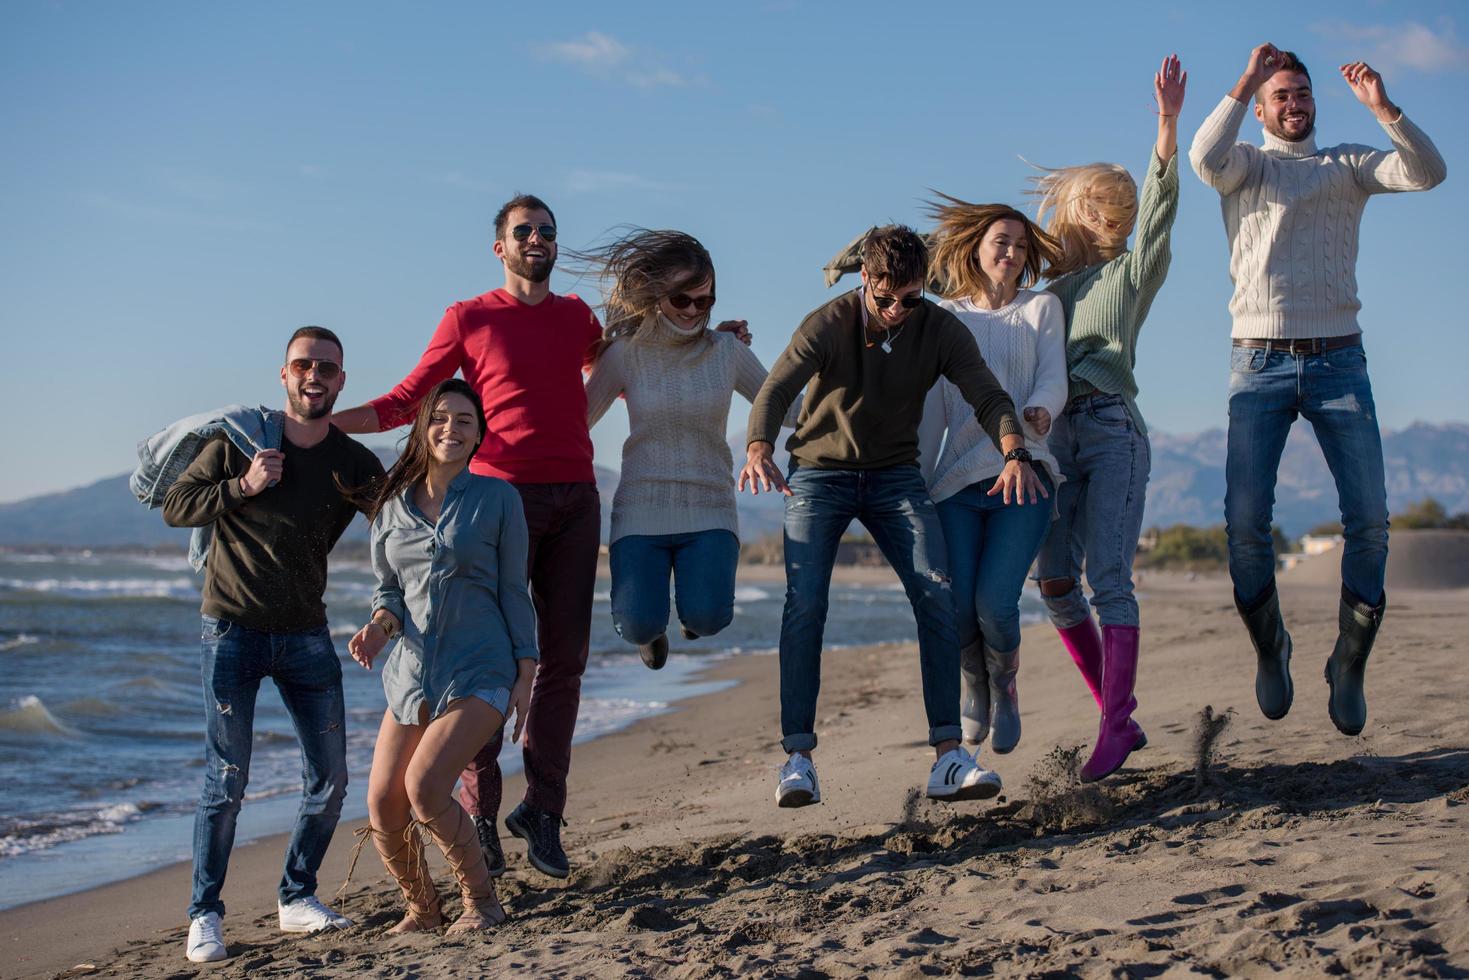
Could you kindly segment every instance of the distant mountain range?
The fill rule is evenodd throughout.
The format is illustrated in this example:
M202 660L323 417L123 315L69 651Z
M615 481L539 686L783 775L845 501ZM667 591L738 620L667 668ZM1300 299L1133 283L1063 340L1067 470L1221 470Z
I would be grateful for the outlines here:
M118 475L79 488L0 505L0 545L81 548L140 547L183 547L188 532L165 527L159 513L139 506L127 488L127 475ZM1179 524L1210 525L1223 522L1225 433L1217 429L1188 436L1152 432L1153 466L1148 491L1146 526ZM1416 423L1402 430L1383 434L1389 504L1397 510L1432 496L1451 513L1469 512L1469 425ZM1308 424L1296 425L1282 457L1277 488L1276 521L1292 537L1320 523L1339 519L1334 484ZM783 507L781 495L739 496L741 534L748 539L780 529ZM618 475L613 471L597 466L596 474L603 501L603 532L605 536ZM366 528L359 519L348 532L348 540L365 541ZM743 460L743 445L731 446L736 464ZM387 463L394 457L390 451L378 450ZM778 449L777 459L784 469L786 454Z

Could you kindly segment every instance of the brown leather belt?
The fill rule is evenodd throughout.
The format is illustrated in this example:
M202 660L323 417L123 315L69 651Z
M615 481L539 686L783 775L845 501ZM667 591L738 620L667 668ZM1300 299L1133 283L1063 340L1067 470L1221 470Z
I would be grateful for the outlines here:
M1231 342L1235 348L1262 349L1269 351L1278 351L1294 355L1318 354L1361 344L1361 333L1355 333L1348 335L1320 338L1280 339L1248 338L1236 338Z

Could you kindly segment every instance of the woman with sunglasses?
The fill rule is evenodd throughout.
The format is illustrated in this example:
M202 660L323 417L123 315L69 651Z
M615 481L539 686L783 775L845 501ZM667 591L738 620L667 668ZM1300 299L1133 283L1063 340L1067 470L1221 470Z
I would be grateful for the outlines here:
M1050 445L1065 481L1057 491L1057 516L1037 559L1041 591L1053 622L1101 710L1098 738L1080 776L1087 781L1099 780L1120 768L1131 752L1147 744L1142 730L1132 718L1139 646L1139 610L1133 591L1132 566L1142 521L1151 447L1135 400L1138 389L1134 373L1138 333L1169 268L1170 237L1178 203L1177 126L1187 81L1177 56L1169 56L1155 75L1157 135L1140 197L1128 171L1116 164L1095 164L1049 171L1037 179L1038 217L1061 246L1063 256L1051 266L1048 290L1060 300L1066 316L1069 402L1051 428ZM1089 605L1078 583L1083 567L1093 596ZM1137 231L1132 251L1126 245L1135 224ZM1101 623L1100 632L1090 605L1095 606Z
M534 611L527 583L528 532L519 492L504 480L472 474L467 467L487 427L481 400L470 384L456 377L437 384L421 404L401 455L370 500L372 561L377 580L370 621L348 642L352 658L368 669L391 640L398 640L381 671L388 705L380 726L369 779L367 833L404 894L408 911L390 933L430 930L442 925L443 911L425 860L417 827L425 828L443 852L459 886L465 911L447 931L452 933L489 928L505 918L473 823L452 792L462 770L514 713L516 742L521 735L538 657Z
M1025 578L1051 522L1051 504L1027 504L1019 494L1012 505L1005 502L999 477L1006 463L956 386L943 379L929 391L919 432L921 463L947 546L960 645L961 721L965 742L978 745L993 731L993 751L1007 754L1019 743L1021 728L1016 685L1021 641L1019 603ZM1046 434L1066 403L1067 383L1062 308L1055 295L1027 289L1060 254L1057 243L1014 208L1001 204L972 204L943 194L929 209L937 221L931 247L932 278L942 285L940 304L969 328L985 361L1021 413L1026 448L1044 497L1053 493L1058 465L1047 449ZM985 779L999 792L999 774L985 772Z
M710 254L694 237L677 231L634 229L606 246L577 255L605 283L605 338L587 383L589 425L598 422L620 394L625 397L631 431L623 446L621 477L613 502L610 539L611 601L614 626L623 639L638 646L645 665L661 669L668 655L669 583L673 578L677 613L686 640L716 634L731 622L739 547L732 458L725 437L732 392L753 401L765 379L766 369L733 332L708 326L715 299L715 272Z

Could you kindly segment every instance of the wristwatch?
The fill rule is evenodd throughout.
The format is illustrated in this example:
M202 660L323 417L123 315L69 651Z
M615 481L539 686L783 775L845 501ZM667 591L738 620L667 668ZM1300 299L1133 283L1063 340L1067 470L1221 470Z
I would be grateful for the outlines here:
M1013 449L1004 455L1004 461L1018 461L1026 463L1030 463L1034 460L1029 450L1022 446Z

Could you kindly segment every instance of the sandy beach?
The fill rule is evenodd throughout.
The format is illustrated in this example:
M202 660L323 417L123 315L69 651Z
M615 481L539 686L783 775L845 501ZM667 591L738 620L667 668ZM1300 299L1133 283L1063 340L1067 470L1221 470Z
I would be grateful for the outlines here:
M340 907L360 924L348 933L290 938L275 930L274 889L284 842L276 837L236 848L225 893L231 960L202 969L183 959L189 867L180 865L87 892L0 912L0 976L484 976L513 970L548 976L647 977L1210 974L1469 975L1469 709L1456 682L1463 674L1469 590L1397 590L1389 578L1389 611L1369 672L1370 722L1361 738L1339 736L1328 721L1321 667L1335 637L1336 589L1316 572L1280 580L1295 647L1296 705L1284 721L1267 722L1253 704L1253 658L1222 578L1143 575L1144 646L1137 715L1151 742L1121 773L1094 787L1080 787L1074 773L1095 733L1096 709L1049 626L1026 628L1021 683L1025 738L1011 756L982 755L1006 779L1006 793L992 802L941 807L916 794L932 757L924 742L915 649L905 644L828 652L819 724L823 805L790 811L773 806L774 767L780 763L775 657L754 655L720 661L711 672L738 685L577 748L565 840L575 869L569 882L555 883L527 867L520 842L506 840L510 868L500 890L512 919L494 933L462 939L384 937L400 908L374 853L364 853ZM356 827L342 825L321 875L325 898L343 881ZM1210 747L1201 752L1201 711L1228 719ZM518 778L505 791L511 803L522 790Z

